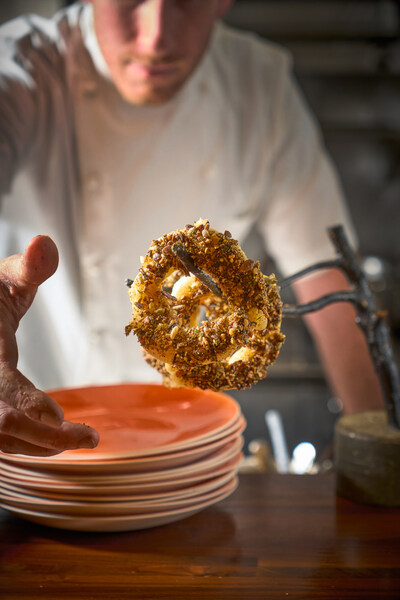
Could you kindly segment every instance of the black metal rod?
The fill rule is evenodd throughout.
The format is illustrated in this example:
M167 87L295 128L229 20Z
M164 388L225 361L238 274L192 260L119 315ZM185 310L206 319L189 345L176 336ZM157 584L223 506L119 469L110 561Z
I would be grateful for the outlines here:
M338 256L336 260L317 263L287 278L282 282L283 287L299 278L317 270L327 268L340 268L345 274L354 290L328 294L306 304L295 306L283 306L283 316L293 316L302 315L317 311L332 303L348 301L355 305L357 312L356 322L364 333L370 354L382 388L388 420L388 424L400 430L400 374L393 353L389 328L383 317L377 309L374 295L370 287L366 276L360 265L357 257L348 241L342 226L338 225L327 230Z
M297 316L315 312L331 304L339 302L351 302L357 305L359 301L354 292L350 291L342 291L344 292L339 292L327 294L313 301L303 304L294 306L288 305L283 305L282 314L286 316Z
M382 316L377 310L374 294L370 288L366 275L362 269L356 256L348 241L342 226L335 226L328 230L332 242L341 261L341 265L348 278L353 284L361 301L358 307L358 315L357 322L365 335L372 359L382 387L389 424L397 429L400 429L400 374L393 355L389 328Z
M280 288L284 289L296 280L306 275L316 271L328 268L340 268L341 264L340 258L335 260L322 261L314 264L282 280L279 284Z
M187 251L183 244L176 243L172 245L172 250L174 254L178 260L183 266L185 270L191 273L196 277L214 294L219 297L221 297L222 293L215 281L205 272L203 271L194 264L193 260Z

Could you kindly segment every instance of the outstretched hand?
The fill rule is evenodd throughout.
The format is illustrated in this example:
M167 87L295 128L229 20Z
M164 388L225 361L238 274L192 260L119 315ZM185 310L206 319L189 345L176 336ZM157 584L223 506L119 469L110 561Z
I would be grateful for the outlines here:
M23 254L14 255L0 261L0 450L7 453L17 453L44 456L54 455L68 449L85 448L94 448L98 442L98 435L91 427L65 421L61 407L45 393L39 390L17 370L18 350L15 334L20 321L31 305L39 285L54 273L58 265L58 252L55 244L49 237L41 235L32 239Z

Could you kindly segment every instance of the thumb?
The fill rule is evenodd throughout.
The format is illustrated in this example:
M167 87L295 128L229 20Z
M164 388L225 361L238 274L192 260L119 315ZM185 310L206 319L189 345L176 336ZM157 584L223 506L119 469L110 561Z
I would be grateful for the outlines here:
M50 237L43 235L38 235L30 241L21 258L20 272L21 284L25 284L38 286L51 276L57 269L59 258L57 247Z
M41 235L34 238L30 241L24 253L11 256L0 261L0 361L7 362L15 368L18 357L18 350L15 335L19 322L29 308L35 296L38 286L55 272L58 265L58 251L55 244L49 237Z
M48 236L40 235L33 238L29 243L24 253L11 256L0 261L0 316L4 322L11 318L10 322L15 332L19 321L32 303L38 287L43 282L54 273L58 265L58 251L54 242Z

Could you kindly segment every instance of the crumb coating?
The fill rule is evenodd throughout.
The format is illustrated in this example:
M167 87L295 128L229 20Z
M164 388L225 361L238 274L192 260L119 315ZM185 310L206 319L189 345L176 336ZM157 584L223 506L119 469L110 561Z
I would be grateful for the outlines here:
M201 219L194 224L167 234L152 242L137 276L129 290L132 307L132 319L125 329L127 336L131 331L137 335L147 362L163 374L163 383L170 387L194 387L217 390L240 389L250 386L266 376L267 367L276 360L285 336L280 332L282 305L275 277L262 275L259 263L249 260L229 232L222 233L211 228L208 221ZM209 275L221 290L221 296L216 295L194 277L190 278L179 299L171 293L174 283L187 274L172 249L175 244L183 245L197 267ZM199 306L205 311L206 319L200 320Z

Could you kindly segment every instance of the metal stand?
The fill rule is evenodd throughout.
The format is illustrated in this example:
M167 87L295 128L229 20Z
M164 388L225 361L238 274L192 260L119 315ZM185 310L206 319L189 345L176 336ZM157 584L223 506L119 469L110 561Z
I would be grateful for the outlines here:
M329 234L338 256L336 260L320 262L288 278L282 283L282 287L303 276L320 269L339 268L344 272L352 286L352 290L329 294L309 303L296 306L285 306L282 313L286 316L302 315L319 310L328 305L337 302L352 302L357 310L357 323L364 333L375 368L380 380L385 401L385 411L369 412L343 416L338 421L335 428L335 466L337 478L337 490L339 494L358 502L377 504L387 506L400 506L400 376L393 354L389 328L385 320L385 314L377 310L375 299L355 254L349 244L342 227L336 226L328 230Z
M385 320L385 314L377 310L375 299L369 285L365 274L362 270L355 254L348 242L342 226L337 226L327 230L338 255L336 260L320 262L307 268L284 280L281 287L285 287L297 279L317 270L329 268L339 268L344 272L352 286L352 290L328 294L314 301L299 306L284 306L283 311L284 316L293 316L302 315L319 310L330 304L338 302L350 302L354 304L358 314L356 322L361 328L366 338L373 362L381 383L385 400L388 419L390 425L400 430L400 376L393 354L389 328Z

